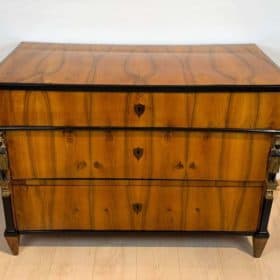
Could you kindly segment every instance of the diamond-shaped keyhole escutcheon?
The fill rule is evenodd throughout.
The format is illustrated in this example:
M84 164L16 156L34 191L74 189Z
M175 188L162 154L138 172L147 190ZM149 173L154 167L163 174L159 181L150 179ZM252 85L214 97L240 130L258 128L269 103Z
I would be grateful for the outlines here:
M145 105L138 103L140 104L135 104L134 106L134 110L137 116L140 117L145 111Z
M144 151L143 148L137 147L133 149L133 153L137 160L140 160L143 155Z

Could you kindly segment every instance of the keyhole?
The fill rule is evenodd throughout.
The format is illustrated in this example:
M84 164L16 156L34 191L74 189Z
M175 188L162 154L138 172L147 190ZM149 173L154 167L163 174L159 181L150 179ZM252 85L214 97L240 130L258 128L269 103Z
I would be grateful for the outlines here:
M134 110L137 116L139 117L144 113L145 109L145 105L138 103L140 104L135 104L134 106Z
M138 160L143 156L143 152L144 152L143 148L138 147L133 149L133 153L137 160Z

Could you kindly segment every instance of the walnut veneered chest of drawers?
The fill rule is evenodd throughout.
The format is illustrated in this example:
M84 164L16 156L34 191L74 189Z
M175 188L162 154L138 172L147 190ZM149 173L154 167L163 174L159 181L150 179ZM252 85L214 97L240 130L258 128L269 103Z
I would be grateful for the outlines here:
M13 253L18 254L19 235L34 232L115 230L228 232L254 236L254 256L260 256L269 236L267 228L276 181L275 177L279 167L280 143L280 71L255 45L165 46L72 45L68 44L22 43L0 66L0 121L1 141L0 152L1 186L6 222L5 236Z

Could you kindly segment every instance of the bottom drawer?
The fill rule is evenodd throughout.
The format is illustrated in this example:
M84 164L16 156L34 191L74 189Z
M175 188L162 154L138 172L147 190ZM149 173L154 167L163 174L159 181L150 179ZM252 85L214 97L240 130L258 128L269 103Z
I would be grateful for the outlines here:
M13 204L18 230L54 230L65 229L88 230L185 230L198 231L202 230L213 231L255 231L258 224L262 194L262 187L206 187L174 186L170 187L164 186L13 186Z

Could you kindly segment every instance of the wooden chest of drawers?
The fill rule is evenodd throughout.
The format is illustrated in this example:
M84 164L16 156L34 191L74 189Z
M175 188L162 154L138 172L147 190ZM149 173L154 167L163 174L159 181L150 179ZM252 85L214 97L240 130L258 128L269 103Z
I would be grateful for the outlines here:
M69 45L64 44L22 43L0 66L0 154L1 186L6 222L5 236L13 253L18 254L19 235L34 232L116 230L190 231L227 232L254 236L254 256L260 256L269 236L267 228L280 160L280 70L254 45L168 46Z

